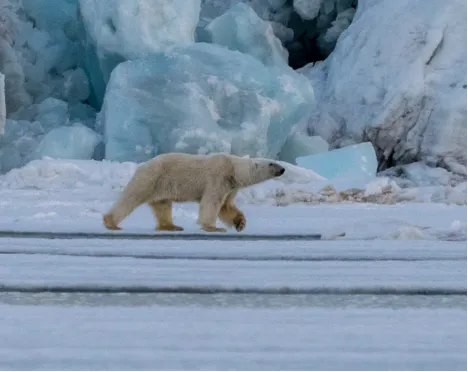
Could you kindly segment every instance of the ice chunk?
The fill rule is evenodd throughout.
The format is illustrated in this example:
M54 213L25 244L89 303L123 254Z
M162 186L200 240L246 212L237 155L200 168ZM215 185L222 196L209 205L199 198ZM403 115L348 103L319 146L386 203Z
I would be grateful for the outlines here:
M185 45L194 42L194 31L198 20L200 8L200 0L102 0L79 0L80 10L86 34L85 38L88 44L84 49L86 70L91 77L91 81L98 95L104 93L102 84L106 84L114 67L122 61L144 57L169 47ZM98 85L97 90L94 86L96 80ZM97 98L102 101L102 96Z
M37 146L39 138L43 135L44 131L40 122L32 122L21 120L13 120L7 119L6 122L4 137L0 137L0 172L6 172L13 168L19 167L29 160L30 160L30 156Z
M272 21L287 25L293 9L288 0L210 0L202 0L202 4L200 14L200 19L199 26L203 27L212 20L220 16L233 6L241 2L248 3L261 19L265 20Z
M5 130L6 118L6 110L5 89L5 77L1 72L0 75L0 135L3 135Z
M66 125L68 122L68 105L66 102L53 98L48 98L37 106L37 113L36 120L40 122L43 126L45 131L47 132L52 129L62 126Z
M326 178L330 180L339 179L349 179L358 180L363 183L365 183L375 178L377 169L377 161L374 149L370 142L366 142L360 144L348 146L338 149L323 153L297 158L296 161L299 166L310 169Z
M336 17L331 23L330 27L326 28L327 29L321 31L317 39L317 44L321 51L324 55L328 55L334 50L337 41L340 36L350 25L354 17L355 13L355 8L349 8L345 10L338 13Z
M293 6L295 11L300 15L302 19L306 20L310 20L314 19L318 16L320 9L323 0L294 0Z
M122 161L145 161L159 153L174 151L193 153L225 152L229 153L276 158L293 126L307 120L313 107L313 90L307 79L288 68L266 67L253 57L212 44L198 43L186 47L178 48L143 59L125 62L116 67L109 83L100 117L105 129L106 159Z
M41 158L45 156L58 159L75 159L84 160L91 159L95 148L101 140L101 136L86 126L79 124L75 124L69 127L62 127L54 129L47 133L39 144L36 150L36 157Z
M243 3L239 3L231 8L225 13L208 24L205 29L211 42L225 46L232 50L236 50L251 55L259 60L264 64L268 66L283 66L287 65L288 57L288 53L274 33L271 24L261 19L254 11L251 7Z
M401 0L396 7L394 2L380 1L360 1L353 23L341 36L333 53L323 63L302 71L310 78L315 89L319 92L317 109L311 118L309 126L313 133L321 136L334 147L341 147L349 141L371 141L378 151L379 171L394 165L423 161L432 167L439 166L454 172L466 175L467 98L466 94L467 70L466 38L467 32L466 12L468 3L464 0L441 2L437 0Z
M329 147L328 143L319 136L309 136L296 132L291 134L287 137L286 141L281 150L279 157L280 160L288 162L292 164L296 164L296 158L311 155L328 151Z

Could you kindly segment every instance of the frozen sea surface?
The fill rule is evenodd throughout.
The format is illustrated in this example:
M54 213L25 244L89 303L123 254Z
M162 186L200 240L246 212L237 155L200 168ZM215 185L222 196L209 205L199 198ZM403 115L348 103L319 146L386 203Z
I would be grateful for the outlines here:
M361 370L467 370L466 261L466 206L425 203L383 205L348 204L291 205L284 207L241 204L248 221L246 230L239 234L324 234L326 241L245 241L129 240L0 238L0 369L13 370ZM105 232L101 220L103 214L116 198L118 191L110 188L66 187L35 189L0 189L0 230L55 232ZM122 224L123 233L154 233L154 220L148 207L141 207ZM188 204L174 207L174 220L190 233L198 232L196 205ZM332 238L339 232L347 233L343 238Z

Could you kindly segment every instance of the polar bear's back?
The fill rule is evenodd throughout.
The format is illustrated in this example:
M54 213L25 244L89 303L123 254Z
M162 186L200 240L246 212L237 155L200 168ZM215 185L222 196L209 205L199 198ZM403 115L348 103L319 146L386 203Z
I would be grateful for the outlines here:
M160 155L144 163L138 168L134 178L142 187L150 189L157 199L167 199L177 202L199 202L206 190L206 186L215 180L222 180L224 176L233 173L233 167L229 157L223 154L207 155L194 155L179 153L170 153Z

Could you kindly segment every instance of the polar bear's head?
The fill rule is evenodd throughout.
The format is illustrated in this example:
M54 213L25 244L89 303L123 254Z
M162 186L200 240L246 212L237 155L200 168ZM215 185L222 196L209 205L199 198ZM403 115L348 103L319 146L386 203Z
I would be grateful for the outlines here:
M252 158L248 159L244 158L241 162L235 165L236 173L236 179L241 187L246 187L260 183L273 178L278 177L284 174L285 168L271 160L260 158Z
M258 178L262 180L262 181L278 177L284 174L285 168L278 164L270 160L266 159L252 159L255 165L254 172Z

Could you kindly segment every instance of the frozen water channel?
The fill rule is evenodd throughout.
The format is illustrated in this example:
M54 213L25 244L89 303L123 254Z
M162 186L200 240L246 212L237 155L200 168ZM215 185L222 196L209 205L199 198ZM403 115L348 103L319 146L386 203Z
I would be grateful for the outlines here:
M0 369L17 370L88 370L92 369L143 370L165 369L194 370L337 370L461 370L466 368L466 243L449 241L344 240L328 241L234 241L108 240L67 240L0 238Z

